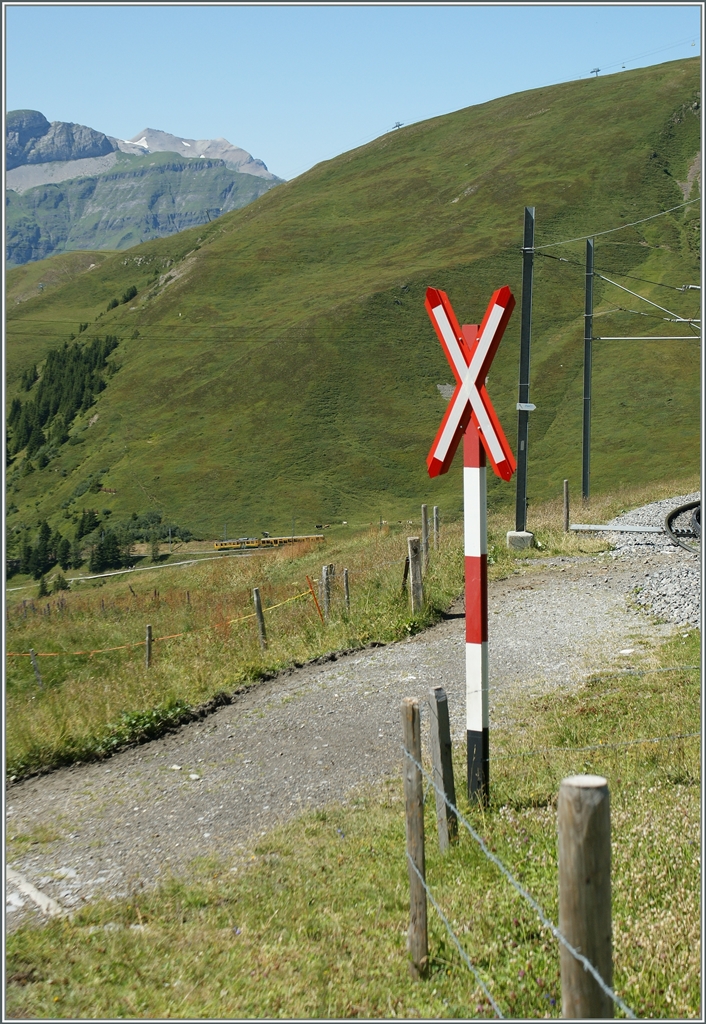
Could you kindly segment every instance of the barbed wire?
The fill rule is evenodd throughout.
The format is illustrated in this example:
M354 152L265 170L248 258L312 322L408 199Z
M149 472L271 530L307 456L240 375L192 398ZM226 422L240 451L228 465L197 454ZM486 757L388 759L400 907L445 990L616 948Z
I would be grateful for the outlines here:
M626 741L621 741L614 743L603 743L578 747L552 746L525 751L498 753L493 754L495 759L533 756L551 752L581 752L622 748L631 746L662 742L673 740L700 737L701 731L684 734L673 734L665 736Z
M533 909L542 923L566 949L594 978L604 993L631 1019L636 1019L636 1015L625 1003L606 983L591 962L570 943L546 914L534 897L516 880L509 870L497 856L488 849L484 841L454 804L450 801L445 793L437 786L432 777L405 747L400 745L404 753L430 782L435 790L442 798L466 829L488 859L495 864L504 876Z
M457 937L439 905L435 899L410 855L408 851L406 853L408 861L419 879L426 893L443 922L460 955L474 976L495 1011L496 1015L499 1019L506 1019L493 998L479 973L462 947Z
M217 629L250 619L255 617L257 613L253 612L245 615L216 624L178 633L152 638L151 643L195 635L201 632ZM70 652L66 651L56 652L34 652L35 657L56 657L65 656L69 657L107 653L146 645L147 641L143 640L111 648ZM307 590L274 605L263 607L263 612L268 612L310 594ZM21 652L6 652L6 657L31 657L31 653Z

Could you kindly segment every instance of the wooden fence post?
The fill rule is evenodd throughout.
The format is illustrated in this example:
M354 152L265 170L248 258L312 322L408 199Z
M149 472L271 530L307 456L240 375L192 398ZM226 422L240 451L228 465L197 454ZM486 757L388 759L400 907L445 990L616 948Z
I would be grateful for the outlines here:
M428 567L429 555L429 536L428 509L426 504L422 504L421 509L421 519L422 523L421 540L421 549L423 570L425 573Z
M152 633L152 627L149 623L146 627L145 656L145 667L149 669L151 662Z
M570 519L569 504L569 483L568 479L564 479L563 484L563 526L564 532L569 532Z
M422 609L424 601L422 575L421 552L420 538L416 537L408 537L408 544L409 570L410 599L412 614L414 614Z
M447 694L442 686L435 686L430 691L430 734L434 784L439 789L435 790L438 838L441 852L445 852L457 836L457 819L455 814L447 804L444 795L452 804L456 804L452 757L452 748Z
M262 650L267 650L267 641L264 617L259 588L253 588L253 598L258 628L259 643Z
M411 958L410 969L413 977L418 977L426 969L428 958L427 911L426 893L422 882L412 866L414 864L421 878L425 879L424 822L424 798L422 773L405 753L403 769L406 818L406 851L411 863L407 864L410 883L410 921L407 946ZM401 706L404 748L421 764L421 739L419 702L417 698L404 698Z
M439 543L440 539L439 532L439 506L433 506L433 526L434 548L435 552L439 550Z
M345 601L346 613L350 615L350 602L349 579L348 569L344 567L343 574L344 600Z
M410 563L408 554L405 558L404 563L402 586L401 588L403 593L404 593L407 583L409 572L409 565Z
M331 582L330 575L331 565L324 565L322 568L320 591L321 600L325 622L328 623L330 614Z
M579 775L566 778L561 783L558 800L559 894L559 929L570 944L589 960L608 987L612 987L611 880L611 849L610 798L606 778L594 775ZM613 1018L613 1002L601 989L591 974L560 944L562 1011L564 1019Z
M41 678L35 651L32 649L30 649L30 656L32 664L37 681L40 688L44 686Z

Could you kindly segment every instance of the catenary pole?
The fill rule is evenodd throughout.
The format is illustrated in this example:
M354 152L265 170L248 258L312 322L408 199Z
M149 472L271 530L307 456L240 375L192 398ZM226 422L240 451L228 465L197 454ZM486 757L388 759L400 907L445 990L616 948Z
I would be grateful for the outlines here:
M530 404L530 357L532 304L535 207L525 207L523 254L522 301L521 312L520 362L518 404L517 484L516 489L516 532L526 532L527 510L527 469L529 410L522 407Z
M591 421L592 338L594 262L594 244L593 239L587 239L586 244L585 302L584 353L583 431L582 460L582 496L585 501L590 497L590 443Z

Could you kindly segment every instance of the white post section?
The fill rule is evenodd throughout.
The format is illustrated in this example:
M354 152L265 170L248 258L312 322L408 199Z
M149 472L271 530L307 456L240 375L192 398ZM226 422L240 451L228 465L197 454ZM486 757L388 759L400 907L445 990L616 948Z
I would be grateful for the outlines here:
M487 804L489 789L488 649L487 584L487 500L485 454L475 422L471 422L464 434L464 538L466 593L466 714L468 765L468 797Z

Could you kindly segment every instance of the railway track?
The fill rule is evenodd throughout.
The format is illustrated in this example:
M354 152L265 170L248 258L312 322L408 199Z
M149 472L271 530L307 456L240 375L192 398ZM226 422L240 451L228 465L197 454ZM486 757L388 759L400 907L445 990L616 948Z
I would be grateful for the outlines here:
M664 520L665 531L673 543L692 553L699 553L701 549L701 530L700 521L701 501L698 499L679 506L668 513Z

